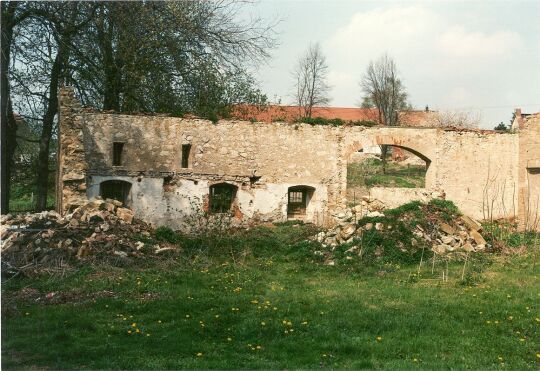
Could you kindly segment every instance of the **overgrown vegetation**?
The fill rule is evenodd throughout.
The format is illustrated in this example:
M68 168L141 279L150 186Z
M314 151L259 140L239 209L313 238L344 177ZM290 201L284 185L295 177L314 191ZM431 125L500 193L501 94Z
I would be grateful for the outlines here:
M307 239L318 231L312 226L294 223L260 226L251 229L201 234L189 237L166 228L158 228L151 236L138 236L148 246L166 242L178 245L182 251L167 258L134 260L130 263L88 266L66 277L13 278L2 284L2 316L3 368L198 368L386 368L390 369L427 368L463 368L478 369L506 367L517 369L538 368L539 316L538 307L539 268L534 262L539 253L538 245L524 246L520 255L493 255L480 252L471 267L472 274L461 280L462 264L449 261L447 281L426 269L418 273L419 252L405 253L399 247L412 248L411 229L418 224L427 230L434 219L450 220L460 213L451 202L439 200L424 204L414 202L386 212L382 218L363 218L358 224L382 223L386 229L367 231L363 236L366 252L363 259L352 261L346 258L346 244L335 249L344 256L333 266L325 265L320 258L321 245ZM375 254L376 246L384 247L384 255Z
M403 165L398 162L388 162L386 166L386 172L383 171L383 164L381 160L373 158L368 158L361 162L348 164L347 173L347 182L349 187L388 187L411 188L421 188L425 186L426 167L423 165Z
M353 126L363 126L370 127L378 125L376 122L368 120L345 120L338 118L330 119L319 117L303 117L295 120L295 122L300 123L306 123L312 125L317 125L340 126L346 125Z
M11 184L11 188L9 204L9 209L11 213L15 212L32 212L36 210L36 189L35 185L36 177L35 167L31 165L21 165L16 167ZM49 183L46 207L50 209L54 208L55 202L55 173L51 172L49 175Z

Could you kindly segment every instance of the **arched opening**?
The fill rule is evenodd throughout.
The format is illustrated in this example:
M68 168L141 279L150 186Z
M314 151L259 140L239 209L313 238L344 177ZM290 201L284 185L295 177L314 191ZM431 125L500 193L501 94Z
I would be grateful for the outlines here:
M306 215L306 211L310 201L312 199L315 188L308 186L299 185L301 186L288 187L287 219L304 219Z
M385 144L383 145L365 146L350 155L347 165L347 203L352 206L358 204L364 196L369 196L372 188L426 188L426 175L431 163L430 159L421 153L411 148L399 145Z
M213 184L215 185L210 186L209 195L209 211L212 213L224 213L229 212L232 210L238 187L234 185L226 183Z
M125 206L129 206L130 202L131 183L121 180L108 180L100 183L100 196L104 199L113 199L121 202Z

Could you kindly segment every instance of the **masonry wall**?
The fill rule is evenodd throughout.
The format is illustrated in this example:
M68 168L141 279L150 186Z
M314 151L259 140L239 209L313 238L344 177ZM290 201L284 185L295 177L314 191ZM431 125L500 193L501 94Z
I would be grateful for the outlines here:
M241 121L221 121L215 124L205 120L153 116L112 114L83 111L68 90L61 94L59 170L59 210L65 212L89 198L99 195L101 183L108 180L122 180L131 183L130 204L138 217L155 224L181 228L190 217L208 209L209 187L218 183L228 183L238 187L234 208L234 220L239 223L287 220L287 196L289 187L302 185L315 189L306 209L306 220L321 224L331 224L333 214L339 213L346 204L346 190L347 164L352 154L362 148L384 144L398 146L416 154L429 163L425 189L403 194L402 190L385 189L377 194L392 205L441 191L465 213L478 219L523 215L523 192L526 175L524 163L540 156L537 139L523 139L521 135L489 132L456 131L430 128L310 126L306 124L256 123ZM122 166L112 166L113 142L124 142ZM189 168L181 168L182 144L191 144ZM538 124L531 136L538 139ZM524 147L532 147L524 158Z
M521 129L519 131L519 146L520 150L519 163L519 181L518 185L519 195L519 211L518 216L522 229L533 229L540 230L540 114L536 114L523 121Z

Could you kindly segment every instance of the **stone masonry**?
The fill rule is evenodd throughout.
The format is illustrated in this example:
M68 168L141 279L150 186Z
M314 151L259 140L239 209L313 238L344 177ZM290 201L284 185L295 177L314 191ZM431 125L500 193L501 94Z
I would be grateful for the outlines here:
M347 162L352 154L362 148L384 144L397 146L413 153L428 162L425 189L441 191L466 214L478 219L517 217L523 225L531 227L539 206L533 203L540 195L540 117L532 116L518 133L505 133L427 128L342 126L338 127L280 123L258 123L222 120L215 124L207 120L176 118L157 115L130 115L98 112L82 109L68 87L60 92L60 141L58 179L58 211L65 213L90 198L100 195L102 182L122 181L129 185L128 203L137 217L154 224L180 228L188 216L207 208L211 185L228 184L235 187L234 218L244 223L287 220L288 192L296 186L310 190L306 201L305 220L319 224L331 224L331 215L346 206ZM409 201L423 192L405 192L399 189L387 188L376 193L383 203L386 196L392 203ZM121 166L113 166L113 143L123 143ZM182 145L190 145L188 167L182 167Z

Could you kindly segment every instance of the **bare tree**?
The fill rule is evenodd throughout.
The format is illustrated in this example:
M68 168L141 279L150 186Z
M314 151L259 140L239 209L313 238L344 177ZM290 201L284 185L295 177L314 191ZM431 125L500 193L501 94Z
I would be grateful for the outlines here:
M481 114L468 111L461 111L449 110L445 111L435 112L429 116L428 121L428 125L435 127L453 127L469 129L473 129L478 127L481 120Z
M401 81L398 77L396 64L392 58L385 54L376 61L371 61L360 83L364 94L362 107L366 108L371 106L377 108L380 123L389 126L395 126L399 124L399 112L410 107L407 101L407 93ZM388 151L388 146L381 145L383 172L386 172L386 158Z
M305 54L300 57L296 66L292 73L295 79L294 94L295 104L299 107L301 116L311 118L312 114L312 110L314 106L325 106L330 102L329 93L331 87L327 84L328 68L326 63L326 59L321 50L320 46L317 42L316 44L311 44Z
M366 107L371 105L377 108L379 112L379 121L383 124L389 126L394 126L398 125L399 111L410 108L407 102L407 93L401 81L398 77L396 64L392 58L385 54L376 61L371 61L360 83L364 94L362 106Z

